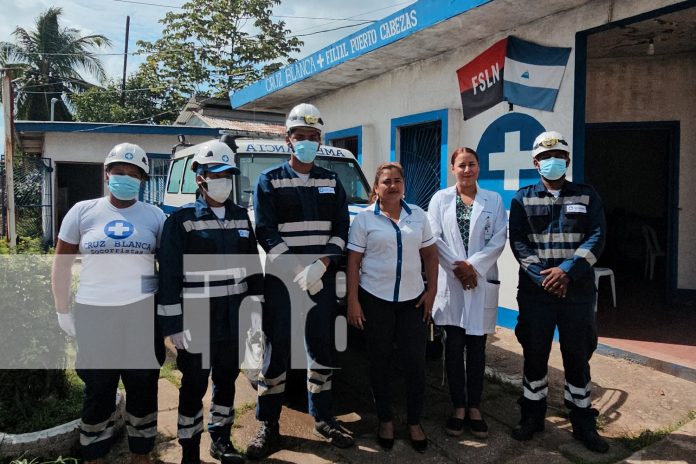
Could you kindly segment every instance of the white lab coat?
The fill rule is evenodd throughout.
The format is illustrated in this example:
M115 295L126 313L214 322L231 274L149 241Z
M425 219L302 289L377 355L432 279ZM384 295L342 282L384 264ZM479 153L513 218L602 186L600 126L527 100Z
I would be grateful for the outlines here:
M497 318L498 296L499 287L497 261L503 250L507 237L507 215L501 196L495 192L478 188L475 198L472 212L467 256L456 219L456 185L436 192L430 201L428 213L433 235L437 240L439 263L438 288L433 310L433 318L436 325L451 325L464 328L469 335L482 335L494 332ZM477 270L477 287L471 290L465 290L453 272L454 262L466 260Z

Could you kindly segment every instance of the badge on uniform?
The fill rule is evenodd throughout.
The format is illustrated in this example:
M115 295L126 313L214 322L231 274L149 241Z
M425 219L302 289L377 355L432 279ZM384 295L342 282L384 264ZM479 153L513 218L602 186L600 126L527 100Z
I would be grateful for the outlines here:
M571 205L566 205L566 213L571 213L569 214L576 213L587 213L587 209L585 205L579 204L569 204Z
M238 231L240 236L240 237L244 238L248 238L249 236L249 230L243 229L242 229Z
M321 194L331 194L335 193L335 191L334 187L318 187L318 192Z

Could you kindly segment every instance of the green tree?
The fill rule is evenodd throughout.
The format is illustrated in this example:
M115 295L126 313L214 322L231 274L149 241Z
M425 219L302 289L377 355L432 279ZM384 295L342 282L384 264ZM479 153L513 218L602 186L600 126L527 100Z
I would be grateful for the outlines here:
M229 91L241 88L276 70L291 60L290 54L298 51L303 43L297 38L291 36L283 21L274 22L271 18L273 7L280 4L280 0L191 0L183 5L181 12L168 12L160 22L164 25L162 37L155 42L137 41L141 53L149 54L148 60L152 68L156 67L159 79L171 87L184 102L192 95L226 96Z
M78 29L60 26L59 18L62 13L62 8L52 7L36 18L34 31L17 27L13 33L16 43L0 42L0 65L17 69L14 76L18 83L15 105L18 119L33 120L48 120L50 115L51 98L62 98L69 104L69 93L91 87L79 72L83 71L102 82L106 77L101 62L92 50L93 47L110 46L110 41L103 35L92 35L80 36ZM71 120L70 114L64 105L56 105L56 120Z
M74 110L74 116L77 121L90 122L110 122L119 123L123 122L144 123L152 122L157 124L168 123L174 120L183 104L170 98L171 89L162 85L145 62L137 71L129 76L126 82L124 104L121 106L121 82L112 79L103 87L92 87L83 92L72 95L72 103Z

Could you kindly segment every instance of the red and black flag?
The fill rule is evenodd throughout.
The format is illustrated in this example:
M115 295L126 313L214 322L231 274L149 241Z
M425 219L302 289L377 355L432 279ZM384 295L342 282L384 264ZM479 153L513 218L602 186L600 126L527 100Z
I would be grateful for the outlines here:
M468 119L503 101L503 77L508 38L505 38L494 44L480 55L457 71L460 92L461 96L464 119Z

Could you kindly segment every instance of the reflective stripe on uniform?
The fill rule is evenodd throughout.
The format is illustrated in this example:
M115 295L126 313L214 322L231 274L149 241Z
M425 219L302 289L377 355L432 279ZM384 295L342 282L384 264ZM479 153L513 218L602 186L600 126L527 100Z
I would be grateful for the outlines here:
M522 200L524 206L549 206L559 204L580 204L589 205L589 195L580 195L578 196L559 197L557 198L552 196L534 197L523 197ZM557 203L558 198L562 199L562 203Z
M548 395L548 380L546 376L544 378L536 381L530 381L524 376L523 383L523 396L528 399L533 401L537 401L545 399Z
M576 251L575 247L574 249L563 248L550 248L548 249L537 249L535 250L539 258L546 259L569 259L573 257Z
M234 410L230 407L222 406L214 404L211 404L209 422L209 427L222 427L233 423L234 417Z
M247 282L236 284L209 286L195 287L184 287L182 290L183 297L188 298L212 298L226 296L238 295L247 291Z
M299 221L297 222L290 222L282 223L278 224L278 230L280 233L287 232L298 232L314 230L319 231L330 231L332 227L331 221Z
M285 384L287 373L285 372L279 376L274 378L267 378L262 375L259 375L258 386L258 395L263 396L277 394L285 392Z
M332 244L337 246L342 250L346 247L346 242L342 239L341 238L336 236L332 236L328 241L327 244Z
M181 304L166 305L158 304L157 307L157 316L177 316L182 314L182 308Z
M531 242L538 243L577 243L581 242L584 238L585 234L581 233L543 233L539 234L528 234L528 238Z
M283 240L291 247L309 246L316 245L325 245L328 241L329 236L323 235L309 235L307 236L292 236L284 237Z
M336 179L319 179L311 178L305 181L299 178L285 178L283 179L271 179L270 181L271 185L275 188L283 188L288 187L292 188L297 187L336 187Z
M307 388L310 393L319 393L323 391L330 391L332 387L332 371L327 374L323 374L317 371L309 369L307 377Z
M597 261L597 257L593 254L591 250L584 248L580 248L578 249L577 249L574 255L585 259L590 265L594 265Z
M271 262L272 262L280 255L289 251L288 245L284 242L280 242L282 243L279 243L270 250L268 251L267 255Z
M182 222L182 227L188 232L195 230L197 231L227 229L225 230L234 229L249 229L249 223L245 220L209 220L190 220Z
M591 384L589 383L584 387L577 387L570 384L567 381L565 384L564 399L572 403L579 408L589 408L591 404Z

